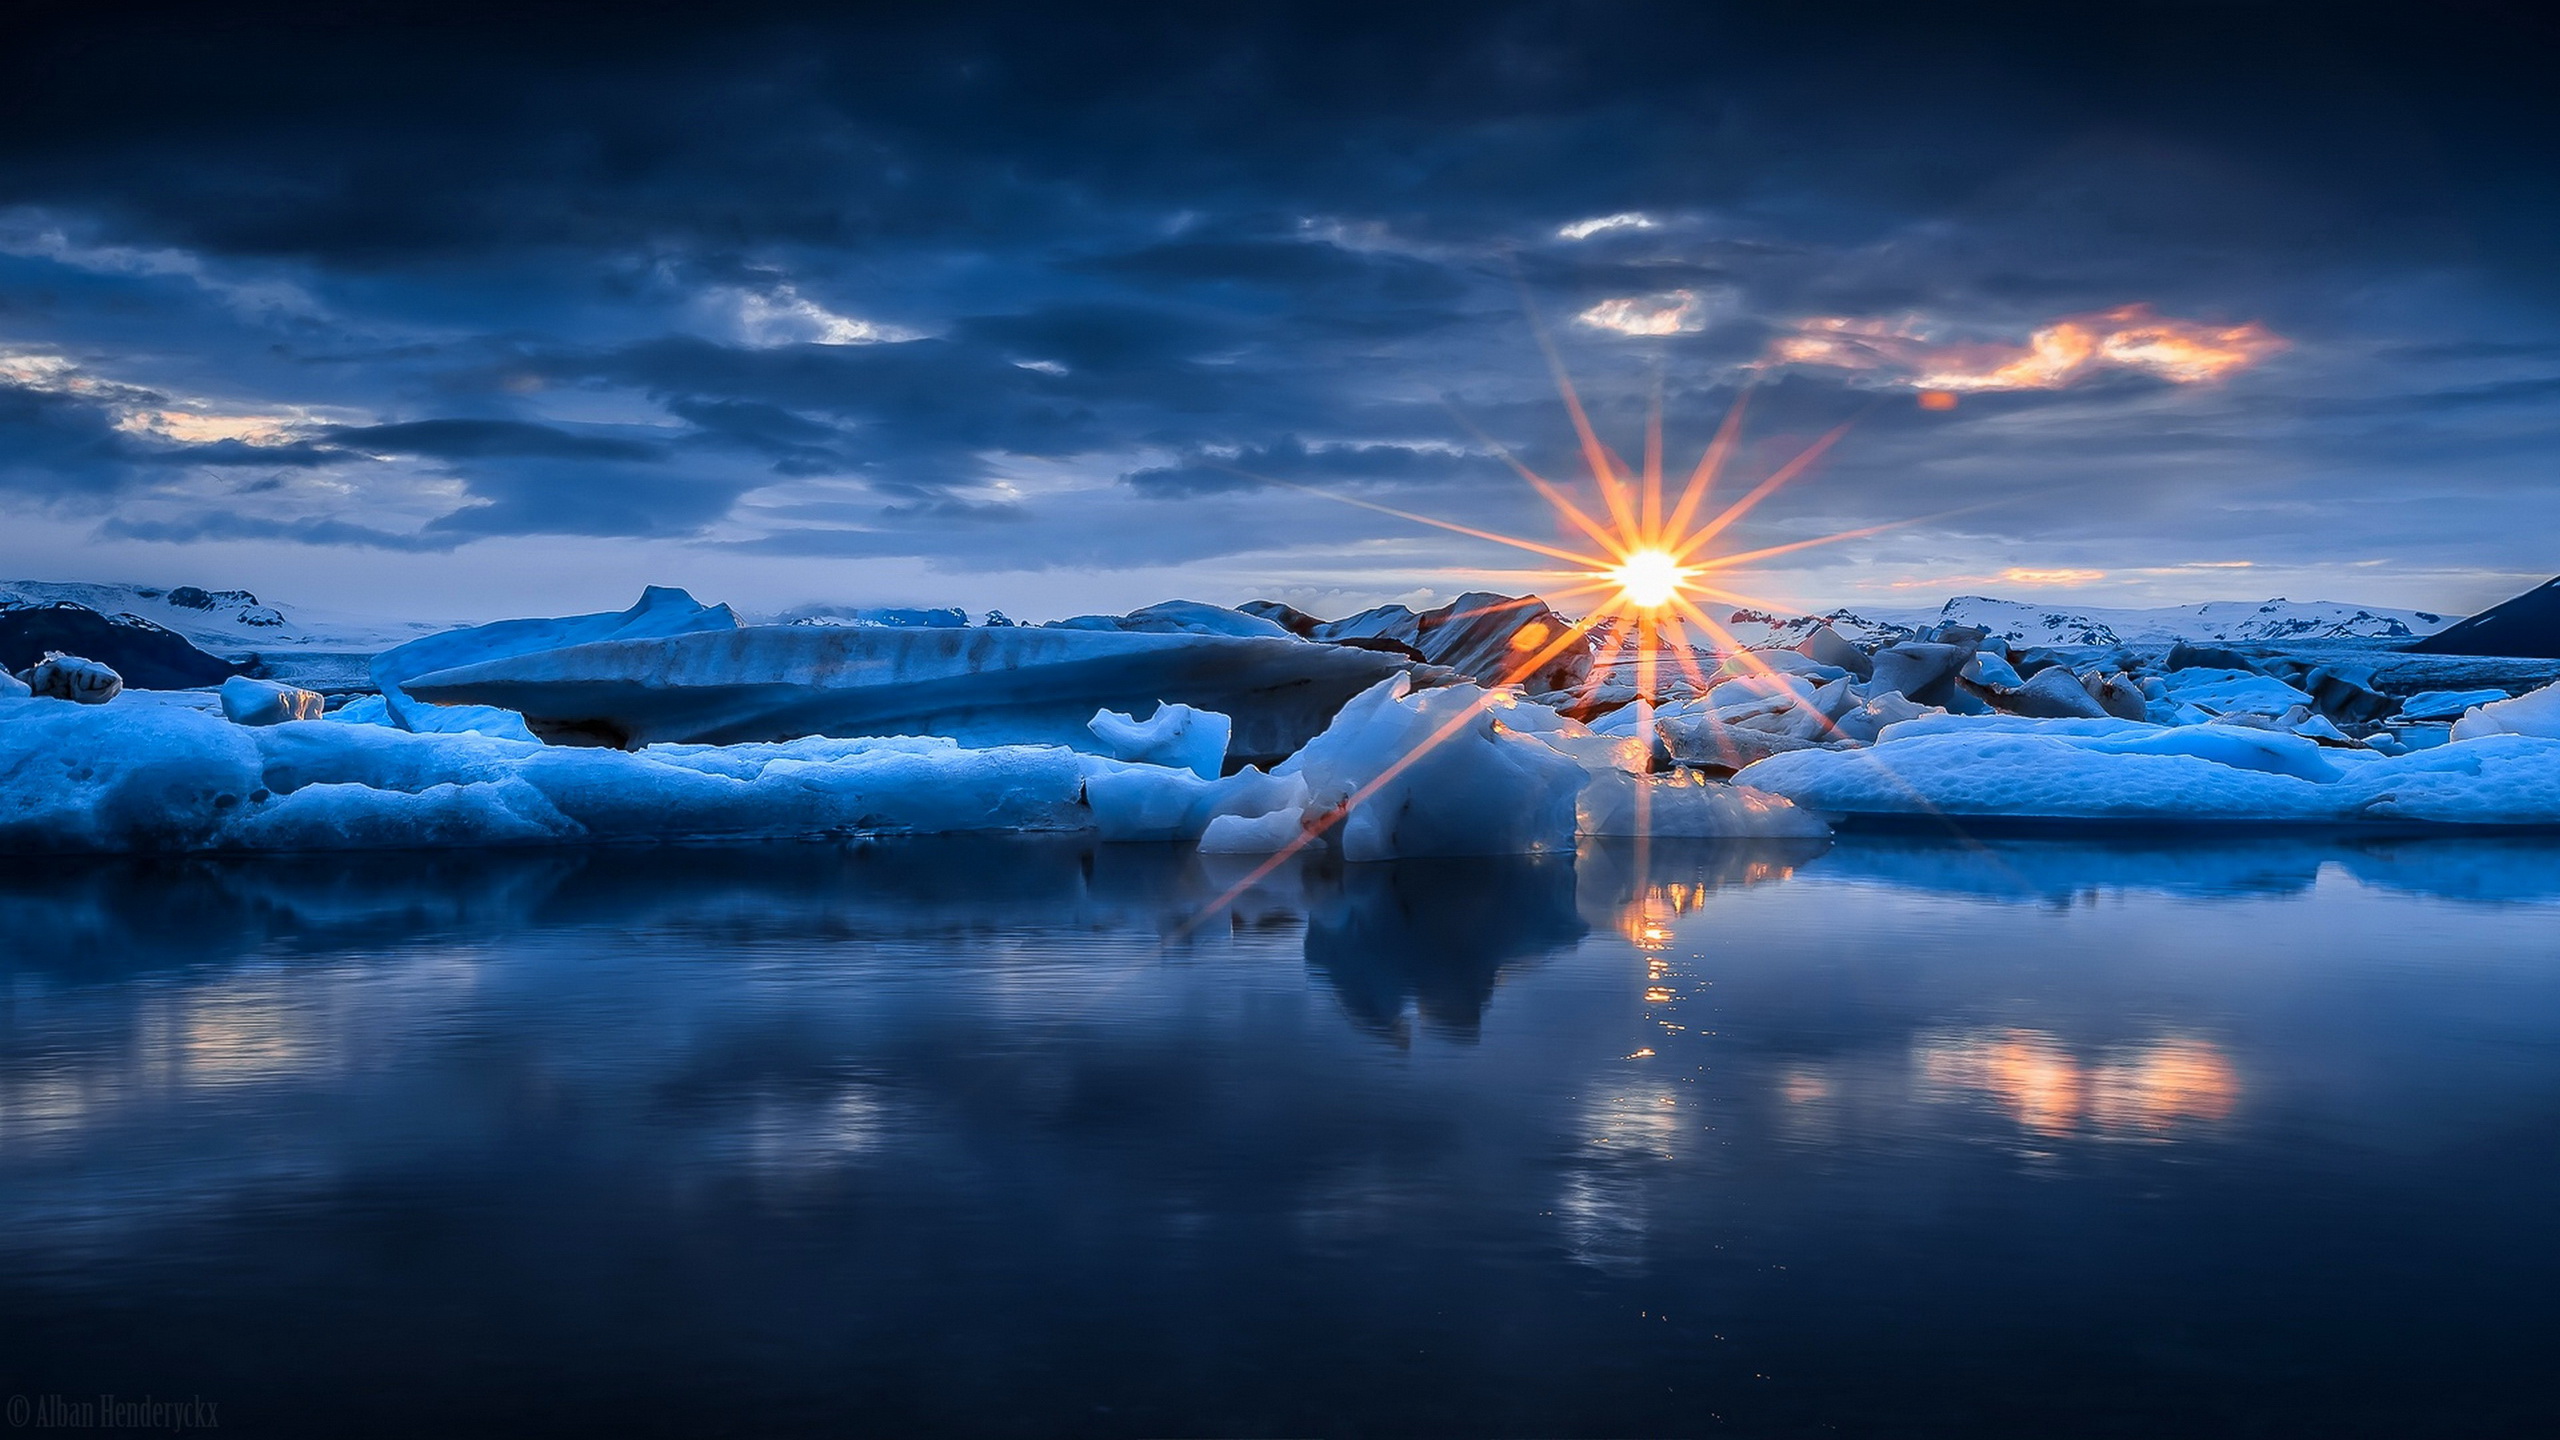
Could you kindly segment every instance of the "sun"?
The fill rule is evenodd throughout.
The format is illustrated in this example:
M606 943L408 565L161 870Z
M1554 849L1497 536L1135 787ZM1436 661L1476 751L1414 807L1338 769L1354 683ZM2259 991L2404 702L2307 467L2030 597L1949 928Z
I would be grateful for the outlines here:
M1659 548L1642 548L1629 553L1607 572L1626 602L1641 610L1656 612L1679 598L1692 572L1667 551Z
M1901 521L1736 551L1715 545L1761 502L1804 472L1851 428L1847 422L1833 428L1711 517L1705 505L1740 433L1748 391L1736 400L1687 481L1674 492L1665 482L1660 396L1648 415L1641 466L1630 466L1602 442L1551 345L1545 348L1599 501L1598 514L1480 430L1476 436L1537 492L1590 548L1575 548L1508 535L1237 467L1223 466L1245 480L1295 491L1562 562L1572 568L1529 573L1566 582L1528 596L1451 614L1451 620L1586 598L1597 603L1584 617L1554 627L1532 619L1509 638L1516 661L1496 679L1480 687L1472 701L1257 866L1196 916L1193 925L1216 914L1441 744L1572 648L1586 648L1593 659L1578 695L1553 697L1566 712L1593 703L1619 663L1633 660L1635 693L1648 699L1666 694L1665 661L1685 674L1690 694L1706 695L1714 681L1699 664L1699 651L1709 647L1730 666L1774 679L1778 674L1702 607L1702 600L1769 608L1775 603L1719 586L1741 567L1801 550L1879 534L1917 521ZM1635 741L1648 754L1654 745L1653 710L1639 705ZM1639 845L1649 836L1650 788L1635 790Z

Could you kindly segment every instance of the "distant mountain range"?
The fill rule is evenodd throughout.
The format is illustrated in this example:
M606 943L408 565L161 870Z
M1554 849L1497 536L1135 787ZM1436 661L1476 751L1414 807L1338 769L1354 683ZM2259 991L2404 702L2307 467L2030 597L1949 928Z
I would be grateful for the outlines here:
M1733 612L1729 627L1746 645L1790 644L1825 622L1851 639L1868 640L1902 636L1942 623L1968 623L2019 646L2104 646L2120 644L2257 643L2337 639L2413 640L2445 628L2458 618L2429 612L2318 601L2210 602L2185 606L2133 609L2056 606L1980 596L1958 596L1935 610L1838 611L1818 616L1782 616L1747 610Z
M0 581L0 609L69 602L109 616L128 615L174 632L210 653L236 659L250 653L302 650L376 652L449 627L445 625L398 621L263 602L249 591L102 583Z
M2031 603L1984 596L1958 596L1936 608L1844 609L1820 615L1784 615L1745 610L1718 613L1739 641L1748 646L1790 645L1825 622L1855 641L1901 638L1945 621L1977 625L2017 646L2102 646L2175 642L2237 644L2339 639L2414 640L2457 626L2458 618L2420 611L2314 601L2221 602L2146 609L2093 608ZM70 602L109 616L129 615L174 632L212 654L230 658L310 652L375 653L449 626L346 614L266 601L247 591L128 584L0 581L0 609ZM851 624L894 616L904 623L966 623L962 612L863 611L811 605L777 618ZM2553 586L2510 605L2552 607ZM1414 619L1397 606L1376 612ZM1357 632L1363 616L1339 624Z

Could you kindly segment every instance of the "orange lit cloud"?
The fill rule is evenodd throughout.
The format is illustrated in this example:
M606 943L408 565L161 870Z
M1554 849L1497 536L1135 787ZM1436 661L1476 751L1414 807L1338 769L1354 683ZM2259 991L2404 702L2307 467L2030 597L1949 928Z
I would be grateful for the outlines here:
M1698 331L1705 325L1706 308L1697 292L1682 289L1652 296L1605 299L1581 312L1577 318L1583 324L1632 336L1659 336Z
M2131 370L2185 385L2220 380L2285 348L2285 341L2258 323L2220 326L2159 316L2147 305L2136 304L2055 321L2033 332L2024 345L1932 343L1928 326L1915 319L1887 320L1813 316L1771 344L1770 361L1894 374L1901 381L1929 394L1950 396L1967 392L2060 388L2104 369Z
M2096 583L2106 578L2109 572L2095 569L2035 568L2011 567L1993 575L1957 575L1893 581L1889 589L1940 589L1959 586L1998 584L2019 587L2069 588Z

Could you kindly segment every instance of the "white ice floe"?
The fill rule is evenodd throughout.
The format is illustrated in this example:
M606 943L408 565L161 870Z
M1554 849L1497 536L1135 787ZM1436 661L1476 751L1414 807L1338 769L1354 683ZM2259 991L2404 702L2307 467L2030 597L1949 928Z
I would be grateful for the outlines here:
M390 694L358 697L326 717L342 723L384 726L424 734L466 734L534 743L538 740L519 713L493 706L428 704L403 696L396 716Z
M2280 714L2298 704L2314 704L2314 696L2273 676L2240 670L2193 668L2171 671L2158 678L2167 700L2218 715L2237 711L2264 714Z
M2472 708L2503 702L2509 697L2503 689L2472 689L2427 691L2409 695L2400 705L2395 719L2406 722L2454 720Z
M1087 726L1114 759L1184 769L1213 780L1219 776L1229 744L1232 727L1231 717L1182 704L1164 703L1144 723L1130 715L1106 709L1097 712Z
M325 701L319 693L293 686L236 675L223 682L218 691L221 710L228 719L242 725L270 725L288 721L319 719L323 713Z
M2560 682L2521 695L2479 706L2466 712L2452 727L2451 738L2460 741L2501 734L2560 738Z
M2166 728L2114 719L2055 721L1945 716L1888 726L1874 748L1780 754L1741 771L1736 780L1836 817L1947 815L1969 819L2030 819L2178 824L2254 822L2560 825L2560 741L2508 734L2391 757L2364 750L2327 747L2283 731L2220 724Z
M1211 821L1204 832L1199 847L1204 854L1270 855L1289 849L1306 838L1303 813L1298 809L1284 808L1257 816L1221 815Z
M1080 756L1089 826L1105 840L1141 842L1192 841L1201 838L1215 821L1226 816L1259 816L1285 809L1296 815L1305 811L1309 794L1304 780L1295 776L1273 776L1251 766L1224 778L1204 778L1192 770Z
M1581 764L1526 731L1503 724L1504 715L1537 710L1509 694L1460 685L1416 692L1401 674L1372 687L1344 705L1332 724L1274 772L1304 780L1311 810L1321 814L1351 805L1331 835L1347 860L1408 856L1530 853L1571 848L1577 831L1575 801L1587 777ZM1542 711L1530 724L1547 725Z
M1775 801L1684 777L1643 776L1637 742L1605 738L1513 696L1464 686L1416 692L1401 675L1357 697L1319 738L1277 770L1214 774L1224 717L1161 706L1149 722L1115 722L1166 744L1160 764L1023 744L970 749L947 737L813 738L773 744L658 745L631 752L327 719L244 725L188 703L83 706L42 698L0 700L0 852L262 851L650 842L1002 830L1086 830L1108 840L1195 842L1241 854L1286 847L1312 829L1353 861L1420 855L1520 853L1570 848L1578 831L1620 833L1631 814L1648 813L1657 834L1806 834L1809 821ZM211 702L203 693L155 698ZM1576 812L1586 791L1598 808Z
M472 735L411 734L376 726L304 720L254 728L175 706L83 706L33 699L0 701L0 851L314 850L787 837L881 831L1056 830L1089 828L1081 756L1044 746L968 751L945 739L832 740L726 747L661 746L642 753L558 747Z

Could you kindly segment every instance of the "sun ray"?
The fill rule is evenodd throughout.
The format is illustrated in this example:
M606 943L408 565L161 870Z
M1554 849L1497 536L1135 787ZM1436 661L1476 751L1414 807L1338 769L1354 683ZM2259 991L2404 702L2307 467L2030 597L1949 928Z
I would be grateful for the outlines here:
M1552 557L1588 567L1600 566L1607 563L1589 555L1455 523L1304 484L1230 467L1220 467L1257 482L1291 489L1406 520Z
M1619 540L1554 484L1527 466L1508 448L1475 425L1455 405L1444 400L1444 405L1459 425L1492 451L1527 482L1563 516L1605 550L1619 544Z
M1598 437L1581 400L1566 371L1560 355L1543 325L1532 325L1587 461L1600 487L1603 498L1622 536L1641 536L1641 531L1624 491L1612 473L1607 450Z
M1681 497L1663 527L1663 539L1683 535L1706 499L1740 433L1751 392L1746 387L1737 396L1690 478Z
M1683 559L1709 543L1777 490L1798 476L1843 436L1854 422L1844 422L1821 437L1710 522L1684 538L1672 550L1675 558Z
M1574 622L1546 646L1514 665L1497 684L1486 688L1456 714L1340 802L1309 822L1297 837L1255 867L1175 932L1176 936L1186 935L1210 914L1218 913L1349 816L1356 807L1405 772L1503 697L1506 689L1555 659L1622 607L1612 601L1581 621Z
M1663 416L1662 378L1657 372L1647 414L1643 475L1643 508L1640 537L1647 546L1659 546L1662 540Z

